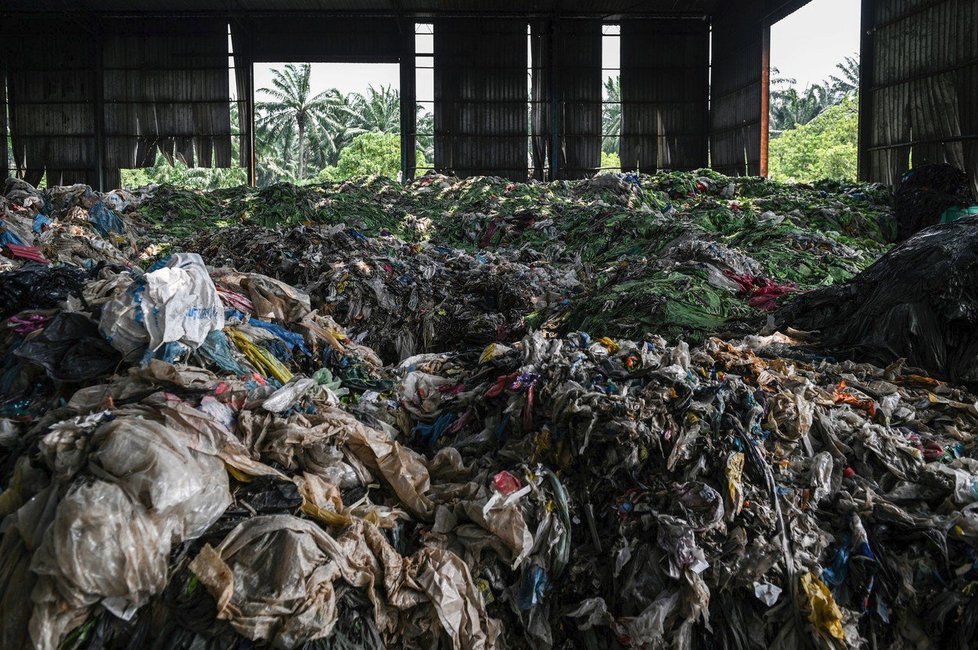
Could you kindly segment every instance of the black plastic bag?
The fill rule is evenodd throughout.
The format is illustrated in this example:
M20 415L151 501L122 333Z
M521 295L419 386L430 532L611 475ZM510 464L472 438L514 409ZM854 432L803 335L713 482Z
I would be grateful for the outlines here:
M97 323L78 313L59 313L39 336L26 341L14 351L14 355L42 366L52 379L69 382L85 381L111 373L121 360L120 354L99 335Z

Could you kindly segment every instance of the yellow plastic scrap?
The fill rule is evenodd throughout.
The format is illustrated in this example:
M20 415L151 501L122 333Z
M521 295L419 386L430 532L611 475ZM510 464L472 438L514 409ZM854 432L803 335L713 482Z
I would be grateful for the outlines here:
M479 363L483 364L492 359L494 355L495 347L495 343L490 343L483 351L480 356Z
M269 352L256 344L239 331L233 328L228 328L229 337L243 354L254 364L256 368L268 376L273 377L284 383L288 382L293 376L292 372Z
M609 337L603 337L595 340L600 344L606 348L609 352L613 354L620 350L620 345Z
M842 613L827 586L811 572L801 575L801 586L808 599L809 611L809 620L818 632L826 632L833 637L840 640L845 640L845 634L842 624Z
M728 484L728 494L730 511L735 515L740 513L743 507L744 501L744 495L742 487L742 479L745 456L744 452L733 452L728 455L725 471Z

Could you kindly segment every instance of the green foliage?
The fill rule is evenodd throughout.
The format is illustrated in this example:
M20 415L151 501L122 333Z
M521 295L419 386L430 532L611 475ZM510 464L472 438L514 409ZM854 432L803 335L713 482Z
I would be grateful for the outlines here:
M140 169L120 169L121 185L126 188L137 188L152 184L172 185L189 189L206 190L233 187L247 182L246 170L240 167L222 168L189 168L184 162L176 161L171 166L162 154L157 154L156 162L152 167Z
M401 162L400 139L397 133L366 132L356 136L348 147L341 151L337 165L324 168L316 179L320 181L338 181L356 177L378 175L397 180L400 169ZM427 166L423 153L416 150L416 160L419 167Z
M602 122L602 132L604 136L602 140L602 152L618 156L621 127L621 100L620 75L605 80L603 91Z
M621 162L617 153L608 153L602 150L600 165L603 172L619 172L621 169Z
M839 75L832 75L824 82L809 86L803 90L799 90L794 79L782 77L777 67L772 69L770 97L770 130L775 136L784 131L812 121L828 108L838 104L848 97L853 97L858 89L859 79L859 64L858 55L844 57L844 61L836 65Z
M856 97L846 97L841 103L828 107L817 117L809 122L787 130L771 140L769 147L769 173L773 180L807 182L830 178L836 180L855 181L857 172L858 102Z

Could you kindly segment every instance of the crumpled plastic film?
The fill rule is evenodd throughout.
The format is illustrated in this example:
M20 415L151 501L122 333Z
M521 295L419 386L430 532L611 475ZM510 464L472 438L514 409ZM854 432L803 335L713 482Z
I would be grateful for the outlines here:
M492 649L498 632L490 621L464 564L452 554L436 550L422 550L411 562L405 562L368 523L358 524L336 539L312 523L290 516L253 517L230 533L216 549L207 545L189 566L217 601L218 617L228 619L236 630L248 639L269 641L275 648L293 648L311 640L329 636L338 616L335 596L344 583L367 590L375 607L377 628L388 634L405 629L397 622L398 609L408 610L429 601L457 650L469 648Z
M378 179L332 184L195 192L166 187L106 195L82 186L41 190L10 180L0 220L48 258L85 266L63 298L49 299L63 278L44 269L36 302L25 292L0 327L0 588L0 647L89 650L162 643L170 650L249 645L287 648L616 648L915 647L970 648L974 637L978 546L978 402L972 386L898 359L881 366L863 348L835 349L822 332L796 330L779 321L785 303L803 306L826 285L842 293L868 285L857 275L885 252L893 232L886 188L866 185L793 186L702 171L527 184L430 175L403 186ZM199 254L200 288L212 284L225 327L207 331L202 343L169 340L153 350L142 318L147 279L187 252ZM935 281L949 314L968 303L941 288L947 276L966 289L965 253L947 258L946 232L914 238L919 257L955 272ZM122 361L81 354L85 370L70 379L56 370L69 349L102 339L124 354ZM119 215L124 231L101 236L89 212L99 199ZM37 268L17 256L0 258L0 286L20 272ZM84 336L52 337L66 323L82 326Z

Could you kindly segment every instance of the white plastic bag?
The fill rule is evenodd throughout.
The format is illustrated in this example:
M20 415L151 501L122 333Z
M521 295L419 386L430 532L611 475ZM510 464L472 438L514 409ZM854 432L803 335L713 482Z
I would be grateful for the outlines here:
M194 349L200 346L211 331L219 330L224 327L224 315L222 302L199 254L193 253L177 253L171 257L166 267L149 273L145 276L146 290L140 303L145 327L149 335L151 350L155 350L165 343L178 341Z

